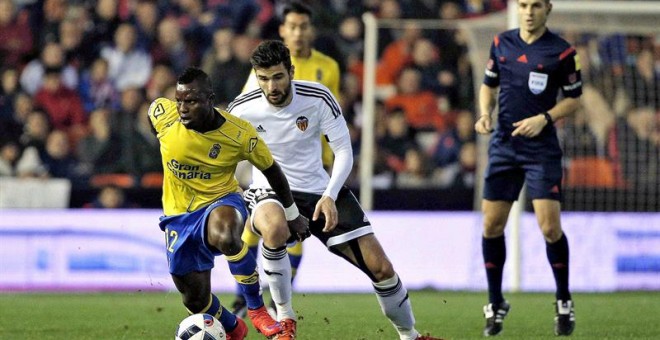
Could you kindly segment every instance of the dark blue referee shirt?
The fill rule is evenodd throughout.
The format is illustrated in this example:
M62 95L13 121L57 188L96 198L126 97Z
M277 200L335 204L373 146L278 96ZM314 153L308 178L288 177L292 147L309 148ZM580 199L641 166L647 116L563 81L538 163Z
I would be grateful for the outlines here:
M535 154L544 149L556 155L557 150L561 154L554 125L548 123L538 137L530 138L520 136L512 137L513 123L547 111L556 105L559 89L561 89L564 97L578 98L582 93L582 86L579 59L574 48L562 38L548 30L538 39L529 45L519 36L519 29L513 29L495 36L490 51L490 57L487 64L483 83L490 87L500 87L498 100L499 108L497 130L494 136L494 144L502 142L511 146L518 152Z

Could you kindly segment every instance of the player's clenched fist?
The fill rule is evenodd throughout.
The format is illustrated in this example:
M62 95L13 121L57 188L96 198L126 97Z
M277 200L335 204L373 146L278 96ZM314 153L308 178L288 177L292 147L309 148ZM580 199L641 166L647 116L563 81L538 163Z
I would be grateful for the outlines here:
M297 240L297 241L301 242L312 235L309 229L309 221L304 215L300 215L293 220L289 221L288 222L289 229L291 234L289 241Z
M485 115L481 115L475 124L475 131L480 134L488 134L492 132L493 131L492 124L492 119L489 115L483 114Z

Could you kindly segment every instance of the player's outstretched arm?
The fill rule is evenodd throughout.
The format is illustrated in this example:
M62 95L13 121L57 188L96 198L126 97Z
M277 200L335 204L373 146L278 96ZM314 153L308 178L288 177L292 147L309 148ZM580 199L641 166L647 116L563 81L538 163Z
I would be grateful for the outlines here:
M285 213L291 234L294 239L302 242L305 239L311 235L309 228L309 220L304 216L300 214L292 196L288 182L278 163L275 160L270 167L262 171L262 172L268 181L272 189L275 191L285 208Z

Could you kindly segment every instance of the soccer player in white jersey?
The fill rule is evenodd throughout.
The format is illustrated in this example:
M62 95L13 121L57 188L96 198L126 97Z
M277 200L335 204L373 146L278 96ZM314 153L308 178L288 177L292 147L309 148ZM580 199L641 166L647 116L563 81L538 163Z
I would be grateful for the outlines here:
M293 80L294 73L288 48L280 41L264 41L254 51L251 60L260 88L237 97L228 107L229 112L252 123L260 136L266 143L288 179L295 202L302 215L310 218L310 232L325 244L329 251L341 257L365 273L371 281L383 312L393 324L401 339L437 339L422 335L415 329L415 321L407 291L375 236L369 221L352 192L343 185L351 170L353 161L349 132L338 103L326 86L313 82ZM262 175L253 168L253 182L244 195L251 211L253 225L258 227L260 223L268 223L268 209L282 209L278 198ZM322 167L320 134L326 136L335 156L331 177ZM285 312L281 307L291 298L290 287L282 283L279 287L290 290L278 292L278 287L271 284L271 292L277 305L277 318ZM267 276L283 277L290 273L289 266L283 266L278 273L265 272Z

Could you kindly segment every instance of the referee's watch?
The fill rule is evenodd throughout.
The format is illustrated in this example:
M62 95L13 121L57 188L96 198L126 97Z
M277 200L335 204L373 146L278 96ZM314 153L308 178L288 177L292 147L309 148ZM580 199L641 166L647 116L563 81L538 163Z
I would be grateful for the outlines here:
M547 111L542 113L548 124L553 124L553 121L551 116Z

